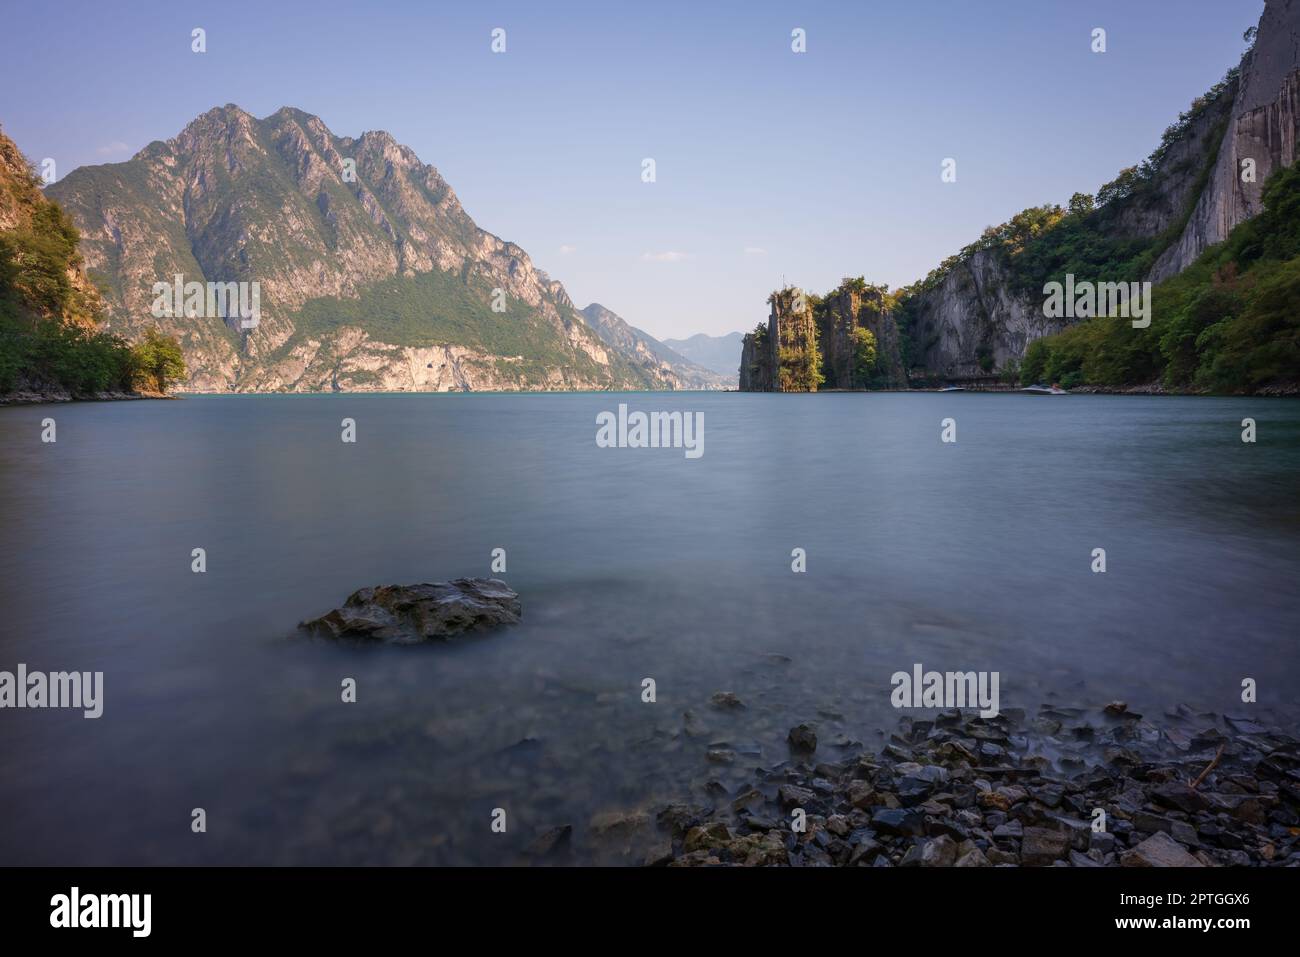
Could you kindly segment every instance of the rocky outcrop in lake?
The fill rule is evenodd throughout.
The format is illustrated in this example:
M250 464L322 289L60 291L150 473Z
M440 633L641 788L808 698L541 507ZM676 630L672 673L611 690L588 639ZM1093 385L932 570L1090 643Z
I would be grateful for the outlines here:
M819 380L820 361L817 344L818 334L811 301L802 290L788 287L772 293L768 300L770 311L767 325L744 337L740 373L740 390L747 391L807 392L816 390Z
M445 582L382 586L363 588L350 595L343 606L299 625L302 629L326 637L366 642L377 641L392 644L415 644L520 622L522 611L518 595L499 579L463 578Z
M907 387L907 375L903 359L901 338L894 313L895 301L885 287L869 285L860 280L846 279L838 288L825 296L814 307L822 359L823 388L850 389L869 387L894 389ZM862 368L855 334L859 329L870 333L876 357L869 368Z

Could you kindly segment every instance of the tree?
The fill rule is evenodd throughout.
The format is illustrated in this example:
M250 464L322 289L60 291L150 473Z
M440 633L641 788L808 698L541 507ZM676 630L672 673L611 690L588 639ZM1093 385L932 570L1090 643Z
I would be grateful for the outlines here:
M139 384L160 393L165 393L170 385L183 379L187 371L182 352L175 338L163 335L156 329L151 329L146 332L144 339L132 349Z
M1041 381L1051 352L1047 339L1039 338L1029 343L1020 366L1019 381L1025 385L1034 384Z
M1085 215L1092 212L1095 207L1094 199L1092 195L1086 193L1076 192L1069 199L1068 210L1069 214L1074 215Z
M1137 167L1132 166L1122 170L1115 179L1101 187L1096 195L1096 205L1104 206L1114 201L1124 199L1130 195L1142 180Z
M875 370L877 359L877 350L876 337L869 329L862 327L856 327L852 331L853 354L854 358L853 373L853 386L860 388L866 386Z

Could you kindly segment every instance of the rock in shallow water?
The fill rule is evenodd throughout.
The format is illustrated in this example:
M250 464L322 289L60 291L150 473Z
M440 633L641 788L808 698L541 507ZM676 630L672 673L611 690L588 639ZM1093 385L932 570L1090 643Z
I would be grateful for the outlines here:
M1121 855L1120 860L1121 865L1127 867L1200 867L1204 866L1201 862L1190 854L1180 845L1165 833L1158 832L1137 846Z
M788 742L793 750L810 753L815 751L817 746L817 738L814 730L808 724L801 724L788 731Z
M737 695L732 692L726 692L720 691L714 693L711 697L710 701L713 706L721 710L731 710L744 709L745 705Z
M451 637L468 631L518 623L522 613L518 595L502 581L495 579L463 578L447 582L423 583L406 586L379 586L360 589L349 596L344 605L320 617L301 622L301 628L334 638L384 642L394 644L412 644Z
M524 852L528 857L539 858L550 858L563 854L569 849L572 832L572 825L566 824L551 828L539 835L526 847Z
M1059 738L1048 732L1020 733L1026 718L987 720L958 712L917 732L917 722L906 720L882 751L815 763L806 752L773 768L759 768L733 792L733 800L699 812L689 823L699 831L688 852L677 830L672 835L675 864L680 865L1002 866L1089 867L1300 866L1300 786L1300 743L1279 728L1257 737L1208 729L1198 735L1216 747L1195 756L1160 734L1133 736L1134 721L1116 722L1108 714L1090 734ZM1112 765L1102 760L1118 740L1130 742L1134 760ZM980 739L1000 736L1005 743L991 760L976 746ZM790 832L788 814L797 807L806 813L807 832ZM1092 831L1093 809L1106 808L1105 831ZM755 843L779 840L781 853L760 853ZM709 832L711 822L727 825L730 839ZM1060 716L1074 722L1086 713L1070 708ZM1045 748L1059 755L1056 761L1043 757ZM731 747L721 740L710 748Z

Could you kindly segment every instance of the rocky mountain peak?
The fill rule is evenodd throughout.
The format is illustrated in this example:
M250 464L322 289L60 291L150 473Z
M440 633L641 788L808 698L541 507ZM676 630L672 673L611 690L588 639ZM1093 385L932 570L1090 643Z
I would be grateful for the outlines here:
M51 188L82 229L87 264L107 282L109 325L131 338L156 325L177 336L185 351L193 389L214 390L354 388L641 388L673 384L672 376L648 371L637 356L620 354L584 323L561 285L538 271L525 250L478 227L438 171L386 131L368 131L357 137L337 137L318 116L286 105L262 120L231 103L202 113L171 140L153 144L127 162L79 169ZM258 284L260 320L250 328L233 316L152 316L153 286L179 275L187 282ZM410 349L461 347L454 362L418 361Z

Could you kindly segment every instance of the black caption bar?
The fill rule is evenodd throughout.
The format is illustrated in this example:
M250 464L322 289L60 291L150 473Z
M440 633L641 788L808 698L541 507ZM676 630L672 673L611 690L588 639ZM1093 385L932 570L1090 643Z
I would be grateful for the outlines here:
M728 936L767 925L763 914L871 915L884 926L933 926L936 920L975 920L983 929L1041 927L1088 938L1165 935L1181 940L1194 933L1212 939L1291 927L1287 913L1300 889L1296 869L1065 869L994 868L981 870L859 869L832 870L634 869L45 869L4 870L0 913L7 940L71 938L80 944L214 943L277 940L335 945L348 941L367 942L398 933L427 933L430 927L456 925L494 938L518 928L536 940L589 921L627 921L648 931L665 921L683 928L732 916Z

